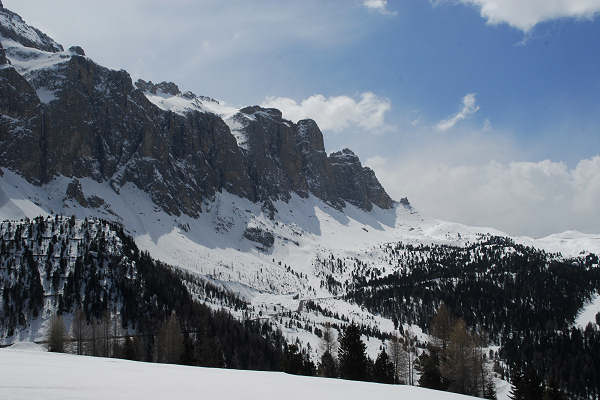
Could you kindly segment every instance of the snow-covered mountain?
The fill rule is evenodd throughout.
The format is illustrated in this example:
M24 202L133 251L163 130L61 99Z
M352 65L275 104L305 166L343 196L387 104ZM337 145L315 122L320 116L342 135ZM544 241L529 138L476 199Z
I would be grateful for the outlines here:
M494 229L441 221L422 214L405 198L393 202L371 169L363 166L357 155L347 148L327 155L319 127L313 120L287 121L278 110L254 106L239 108L184 90L170 82L133 81L126 71L115 71L96 64L79 46L65 48L0 5L0 222L3 247L0 253L0 285L21 291L40 281L24 312L4 312L19 303L2 294L0 341L38 340L44 335L49 316L61 306L68 325L70 307L51 298L67 295L69 275L75 271L76 258L88 258L92 271L111 269L95 253L99 243L109 243L108 257L119 261L139 287L145 287L138 263L123 247L130 234L138 248L154 258L186 272L176 279L211 308L227 308L236 318L269 321L292 343L298 341L314 361L320 357L321 332L326 321L337 331L352 321L359 323L369 355L374 358L386 337L402 327L423 343L432 313L448 293L464 296L459 287L473 283L499 294L509 286L518 297L504 302L466 301L460 304L470 323L483 325L497 340L506 330L507 313L555 312L551 322L558 328L587 325L600 311L597 273L600 236L568 232L541 238L513 237ZM110 292L115 305L122 306L126 296L119 291L120 273L106 270L94 301L102 301ZM539 272L540 284L527 291L528 268ZM548 288L567 291L576 288L578 293L534 297ZM399 289L399 282L408 282L417 289L413 292ZM485 307L499 322L495 324L479 312ZM565 271L577 271L577 279L563 279ZM507 382L498 380L500 394L506 394ZM27 245L28 252L14 244L17 237ZM206 295L206 287L219 296ZM238 308L240 297L246 304Z
M380 333L392 333L396 327L392 319L374 313L345 297L357 277L375 277L398 272L398 258L389 259L388 244L465 247L494 236L509 236L497 230L440 221L421 214L405 199L393 202L370 169L363 166L355 154L347 149L327 155L321 131L313 120L286 121L278 110L254 107L234 108L212 98L182 91L173 83L132 82L128 72L109 70L92 61L79 46L66 50L40 31L26 24L19 16L0 6L0 221L71 214L81 220L92 217L116 222L134 237L137 246L159 260L181 268L243 297L250 305L244 318L266 318L278 325L289 339L312 345L313 357L318 358L319 328L326 321L340 327L354 319L371 335L364 336L372 357L381 346ZM569 232L540 239L514 238L515 243L574 258L600 252L600 236ZM43 321L28 327L27 338L39 338L43 333ZM582 314L593 320L598 301L592 301ZM417 325L410 328L421 339L427 338Z
M405 199L393 203L371 170L362 166L357 156L349 150L326 155L321 132L313 120L285 121L278 110L253 107L235 109L208 97L180 91L176 84L139 81L134 85L126 71L113 71L96 64L78 47L64 48L4 7L0 11L0 219L10 219L57 214L105 218L119 223L134 236L138 245L160 260L218 281L246 297L258 309L298 310L305 299L318 299L348 317L372 322L381 330L393 330L392 322L335 297L345 294L325 287L319 261L327 257L350 257L372 265L383 257L380 245L391 242L448 244L460 246L479 240L482 234L507 235L493 229L472 227L439 221L421 215ZM516 238L517 242L570 256L600 250L600 236L567 233L540 239ZM305 338L316 343L316 336Z

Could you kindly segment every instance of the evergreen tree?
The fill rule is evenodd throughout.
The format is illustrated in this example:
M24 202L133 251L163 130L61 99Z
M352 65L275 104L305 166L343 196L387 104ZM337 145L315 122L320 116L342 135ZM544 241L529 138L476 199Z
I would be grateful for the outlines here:
M354 323L350 323L345 329L339 339L339 347L338 351L340 375L343 379L356 380L366 380L368 372L367 368L368 364L366 353L366 345L362 342L359 327Z
M373 379L375 382L391 384L394 383L394 365L390 360L384 348L379 354L375 362L373 372Z
M525 394L523 388L523 382L524 380L522 370L520 366L514 367L513 368L511 379L512 386L511 390L509 394L509 399L514 400L525 400Z
M558 383L555 377L553 376L550 380L549 384L545 391L544 395L543 400L566 400L565 396L559 388Z
M439 358L439 350L436 348L430 348L429 354L423 353L418 360L418 368L420 373L420 377L418 382L419 386L437 390L445 390L446 388L442 381L442 376L440 371Z
M542 383L534 368L528 367L524 375L522 383L522 387L525 400L543 399L544 391Z

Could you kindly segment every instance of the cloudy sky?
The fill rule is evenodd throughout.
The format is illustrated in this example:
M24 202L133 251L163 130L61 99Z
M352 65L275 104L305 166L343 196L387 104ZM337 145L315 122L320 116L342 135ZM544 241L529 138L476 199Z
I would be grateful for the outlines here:
M97 1L65 0L4 0L4 4L66 46L81 45L89 56L104 65L128 70L134 79L172 80L183 89L221 99L232 105L260 104L281 108L288 119L315 118L324 132L328 152L348 146L373 168L394 198L408 196L415 207L428 215L469 224L493 226L515 234L539 236L571 229L600 234L600 24L600 0L252 0L111 0Z

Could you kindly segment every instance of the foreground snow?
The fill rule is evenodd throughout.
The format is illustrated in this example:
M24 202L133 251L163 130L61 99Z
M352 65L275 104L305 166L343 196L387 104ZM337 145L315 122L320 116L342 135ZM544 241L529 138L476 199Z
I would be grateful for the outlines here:
M122 360L76 356L35 351L2 349L0 353L0 398L13 400L28 399L96 399L100 400L126 398L130 400L147 400L169 398L179 399L200 398L237 399L241 398L258 399L339 399L350 400L403 398L414 400L465 400L474 398L414 387L386 385L330 379L293 376L281 373L216 369L145 363Z

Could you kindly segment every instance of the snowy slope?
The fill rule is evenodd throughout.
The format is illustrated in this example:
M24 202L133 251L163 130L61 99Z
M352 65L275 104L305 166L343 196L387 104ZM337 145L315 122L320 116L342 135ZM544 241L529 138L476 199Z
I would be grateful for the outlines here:
M335 277L340 281L349 280L354 268L367 268L383 270L391 265L382 245L401 241L408 244L448 244L461 246L479 240L483 234L506 235L494 229L473 227L426 218L414 210L399 204L391 210L383 210L376 207L370 213L349 205L341 212L314 197L304 199L293 195L289 203L276 202L278 212L273 220L266 216L259 205L225 192L218 194L214 202L205 205L206 211L197 218L168 215L153 203L147 194L129 184L123 187L118 195L107 183L99 183L91 179L80 179L84 197L97 196L105 201L99 208L85 208L64 195L71 179L60 176L41 188L30 184L13 172L4 169L0 181L0 219L10 219L58 213L81 218L91 216L117 221L134 237L139 247L150 252L153 257L199 274L237 293L251 303L251 318L269 318L278 324L290 340L300 339L304 346L310 344L316 360L320 338L311 331L297 327L298 322L314 330L327 321L341 325L353 320L385 332L394 332L393 321L370 313L361 307L335 297L345 293L331 292L322 284L326 273L323 262L332 256L347 260L349 268ZM552 251L563 250L566 255L576 255L583 250L598 252L600 248L592 235L566 235L541 239L517 238L518 242ZM275 239L273 247L267 249L243 237L247 227L256 227L272 233ZM321 307L344 318L338 319L301 309L307 299L315 299ZM369 354L374 357L382 343L377 338L365 338L369 345ZM423 333L415 325L414 334L424 339Z
M580 311L576 319L575 325L583 329L590 323L596 323L596 314L600 313L600 294L597 293Z
M0 351L0 398L13 400L30 399L62 400L69 399L112 399L147 400L169 398L185 399L192 398L216 398L225 400L242 398L257 399L312 399L349 400L405 398L415 400L466 400L472 397L407 386L398 386L320 378L295 376L281 373L216 369L136 362L114 359L96 358L34 351L5 349Z

